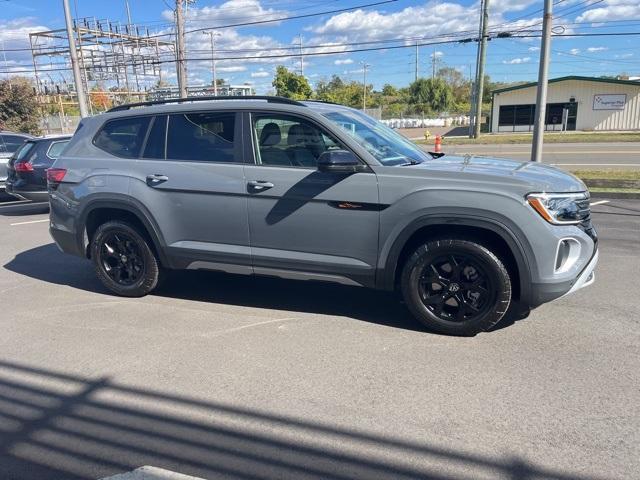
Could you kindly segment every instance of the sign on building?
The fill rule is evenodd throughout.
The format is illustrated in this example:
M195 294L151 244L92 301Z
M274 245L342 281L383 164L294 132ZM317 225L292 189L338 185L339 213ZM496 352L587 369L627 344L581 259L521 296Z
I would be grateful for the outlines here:
M601 94L597 95L594 95L593 110L624 110L626 102L626 94Z

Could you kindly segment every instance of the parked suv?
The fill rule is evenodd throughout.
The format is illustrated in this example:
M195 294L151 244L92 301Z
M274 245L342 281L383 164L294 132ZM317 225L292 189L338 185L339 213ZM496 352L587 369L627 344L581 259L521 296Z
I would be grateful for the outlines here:
M441 156L427 153L397 133L359 111L337 105L267 97L217 98L213 101L184 100L160 104L146 103L118 107L105 114L84 119L61 157L48 172L51 209L50 232L62 251L92 259L99 280L119 296L142 296L155 289L167 269L212 270L341 283L402 292L406 305L416 318L435 331L468 336L494 327L506 314L524 316L530 309L593 283L598 254L596 233L590 221L589 194L582 181L556 168L540 164L469 156Z
M18 198L39 202L48 200L46 172L60 155L71 137L61 135L29 139L18 148L9 161L7 169L6 192Z
M0 131L0 191L5 189L5 184L7 176L7 168L8 162L11 157L22 144L27 140L33 138L31 135L24 134L5 131Z

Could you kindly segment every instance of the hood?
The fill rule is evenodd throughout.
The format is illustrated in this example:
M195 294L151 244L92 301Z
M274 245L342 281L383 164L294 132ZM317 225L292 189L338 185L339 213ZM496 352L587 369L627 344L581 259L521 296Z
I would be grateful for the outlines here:
M440 158L426 161L422 163L401 168L426 170L435 173L441 172L454 173L459 172L462 177L474 177L478 180L484 179L490 181L502 181L506 183L517 183L523 185L528 191L547 192L577 192L586 191L587 187L581 180L569 173L552 166L539 163L468 155L464 156L451 156L447 155Z

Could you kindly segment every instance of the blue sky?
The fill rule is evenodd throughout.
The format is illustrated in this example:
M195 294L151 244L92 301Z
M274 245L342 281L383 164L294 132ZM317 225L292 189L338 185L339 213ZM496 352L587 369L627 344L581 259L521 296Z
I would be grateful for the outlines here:
M252 58L217 61L218 76L234 83L252 82L259 94L268 92L274 69L279 64L299 69L299 58L260 58L270 54L292 52L285 49L298 44L300 34L304 45L334 45L310 49L305 52L338 51L368 47L389 46L393 43L371 43L392 39L401 39L392 45L407 45L437 41L447 34L477 30L479 7L477 1L446 1L400 0L387 4L345 12L255 26L218 29L216 57L237 56ZM554 39L551 75L612 75L624 73L640 77L640 36L595 36ZM187 30L322 12L372 3L366 0L198 0L189 7ZM304 59L304 72L312 84L333 74L360 81L362 77L361 61L370 64L367 80L377 89L387 82L401 87L413 81L415 65L415 47L309 57ZM28 46L28 32L64 27L60 0L9 0L0 2L0 48L8 49L0 59L0 70L20 72L32 66L29 51L14 51ZM636 0L556 0L556 28L567 33L589 33L640 32L640 2ZM487 71L495 81L536 80L540 38L491 40L488 48ZM538 30L543 0L491 0L490 20L493 30ZM433 55L437 57L437 65L454 67L467 76L475 67L475 43L420 46L419 55L419 71L422 76L430 75ZM159 33L171 33L171 0L129 0L133 22ZM188 63L190 84L210 83L209 37L198 31L187 36L188 57L196 59ZM76 15L126 22L125 0L69 0ZM175 83L175 65L167 61L163 66L165 78ZM55 78L69 78L68 72L60 71Z

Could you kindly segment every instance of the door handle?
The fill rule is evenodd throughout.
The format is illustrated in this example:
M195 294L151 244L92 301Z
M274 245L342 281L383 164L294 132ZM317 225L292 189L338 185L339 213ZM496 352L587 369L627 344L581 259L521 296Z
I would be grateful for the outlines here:
M267 181L253 180L247 183L247 184L251 189L256 190L264 190L272 188L275 186L273 183Z
M169 180L169 177L165 175L159 174L150 174L152 175L147 175L146 180L148 185L151 186L155 186L160 184Z

